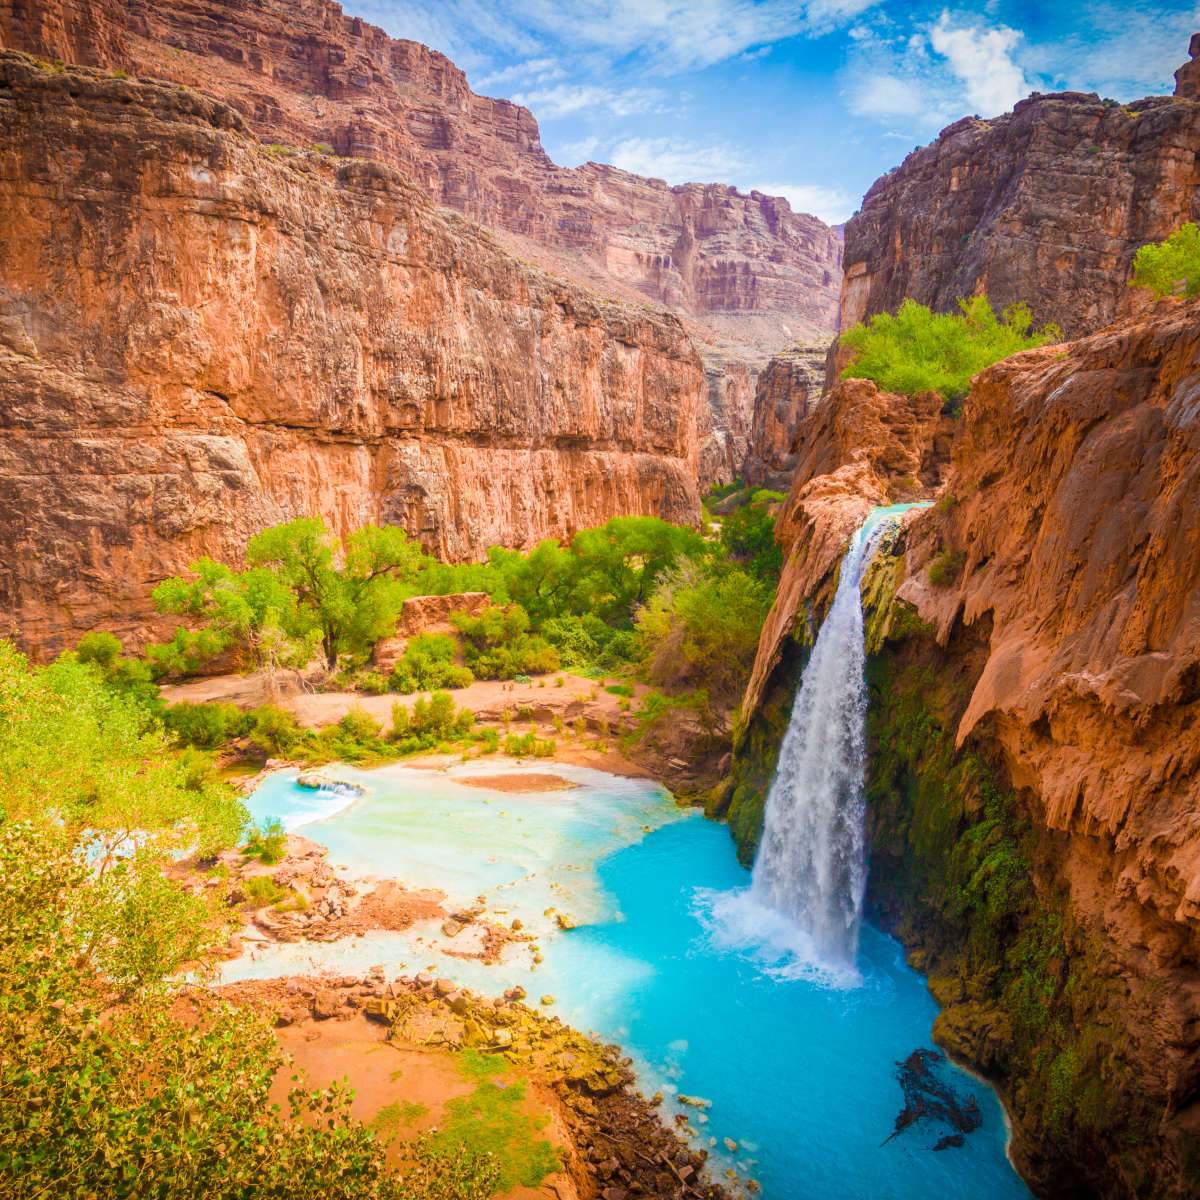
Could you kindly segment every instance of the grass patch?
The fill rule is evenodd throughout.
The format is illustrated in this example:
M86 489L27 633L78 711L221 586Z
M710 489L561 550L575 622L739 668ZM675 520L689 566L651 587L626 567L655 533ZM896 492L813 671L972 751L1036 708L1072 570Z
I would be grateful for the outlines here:
M428 1113L428 1107L418 1102L408 1101L396 1101L383 1107L368 1123L368 1127L384 1138L394 1138L402 1128L412 1124Z
M483 1054L467 1049L458 1056L459 1071L478 1084L471 1095L452 1099L446 1104L443 1126L430 1140L434 1148L450 1152L462 1147L475 1154L492 1156L499 1173L496 1191L504 1192L518 1186L536 1188L546 1176L561 1168L558 1152L549 1140L539 1135L549 1121L545 1114L532 1115L523 1110L527 1089L524 1081L503 1079L509 1064L500 1056Z

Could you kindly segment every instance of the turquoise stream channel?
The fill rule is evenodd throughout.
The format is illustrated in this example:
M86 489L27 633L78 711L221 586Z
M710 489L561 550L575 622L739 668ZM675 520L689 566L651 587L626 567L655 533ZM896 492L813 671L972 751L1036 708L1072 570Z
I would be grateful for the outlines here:
M507 924L518 915L537 940L545 961L535 967L529 944L512 945L495 966L444 954L470 948L471 927L449 940L434 921L401 933L379 933L333 943L263 944L225 967L225 979L260 978L314 971L358 972L380 963L392 974L436 970L490 995L520 982L534 1004L546 992L557 998L551 1013L621 1044L635 1059L646 1094L664 1091L668 1111L687 1111L720 1176L728 1167L761 1183L763 1195L789 1200L1003 1200L1030 1196L1005 1157L1006 1131L1002 1108L990 1087L949 1066L944 1075L962 1095L975 1094L984 1120L959 1149L931 1150L949 1128L922 1120L885 1144L903 1102L895 1066L917 1047L929 1047L936 1008L921 977L905 966L899 944L867 924L862 931L854 977L828 978L788 959L783 939L733 938L718 916L724 900L748 887L749 874L737 864L727 829L679 807L656 785L556 763L540 766L578 785L567 791L516 794L462 784L463 777L522 771L514 764L475 762L440 771L392 766L367 772L339 766L331 773L366 788L359 798L300 790L291 771L270 775L248 800L254 818L277 816L298 832L329 847L331 863L350 876L394 877L412 886L438 886L454 905L486 897L488 915ZM711 1100L703 1122L673 1099L679 1093ZM570 915L580 926L562 932L547 908ZM725 1137L738 1142L736 1153L726 1152Z

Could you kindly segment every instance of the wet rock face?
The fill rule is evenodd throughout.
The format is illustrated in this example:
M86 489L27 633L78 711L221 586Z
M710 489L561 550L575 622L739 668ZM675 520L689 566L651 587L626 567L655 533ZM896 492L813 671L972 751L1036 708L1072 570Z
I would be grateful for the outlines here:
M661 304L689 318L698 345L711 348L711 363L730 378L711 389L713 437L702 461L705 481L728 479L740 468L753 399L753 374L787 341L836 328L841 259L841 235L813 216L792 212L786 200L717 184L669 185L601 164L561 169L545 155L534 115L519 105L476 95L452 61L416 42L398 40L327 0L265 0L249 5L212 0L0 0L0 44L50 58L125 69L135 76L179 82L228 102L260 139L304 148L323 143L339 154L391 164L438 202L497 230L519 255L611 298Z
M799 347L774 356L758 378L754 402L752 426L742 472L744 480L750 485L784 491L790 487L797 460L795 442L801 424L822 398L827 350L825 346Z
M1183 68L1176 97L1153 97L1125 106L1081 93L1038 95L1018 103L1012 113L987 121L967 117L946 128L932 145L916 150L869 189L859 213L847 223L840 327L844 329L871 315L895 309L907 296L941 311L951 311L959 298L985 290L998 308L1019 300L1029 304L1038 323L1056 321L1069 337L1089 333L1110 322L1138 299L1126 290L1132 258L1139 245L1165 237L1184 222L1200 218L1200 99L1196 97L1195 63Z
M471 558L498 542L519 545L602 522L616 513L645 513L685 522L696 519L697 416L704 385L701 363L676 318L601 300L511 257L479 227L439 209L383 164L264 149L234 110L194 92L81 71L49 71L8 52L0 55L0 386L0 609L26 646L53 651L98 624L135 637L146 633L151 586L203 553L235 562L253 532L296 515L319 513L340 531L371 520L397 523L447 558Z

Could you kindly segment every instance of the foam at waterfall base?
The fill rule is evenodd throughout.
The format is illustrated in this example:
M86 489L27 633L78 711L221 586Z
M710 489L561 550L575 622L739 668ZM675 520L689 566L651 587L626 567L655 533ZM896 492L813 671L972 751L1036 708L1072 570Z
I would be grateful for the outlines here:
M801 980L842 991L862 986L862 976L853 962L822 957L810 935L796 922L758 900L750 887L731 890L695 889L693 910L714 950L739 954L765 976L781 980Z

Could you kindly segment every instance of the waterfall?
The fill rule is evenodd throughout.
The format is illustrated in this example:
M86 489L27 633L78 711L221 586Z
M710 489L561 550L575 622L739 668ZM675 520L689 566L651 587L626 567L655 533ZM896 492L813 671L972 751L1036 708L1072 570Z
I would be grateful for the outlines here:
M900 507L875 510L853 538L843 560L834 601L803 672L766 805L763 834L752 875L751 898L759 906L791 921L806 940L816 964L852 968L856 954L866 873L864 802L866 698L864 636L860 587L878 532Z

